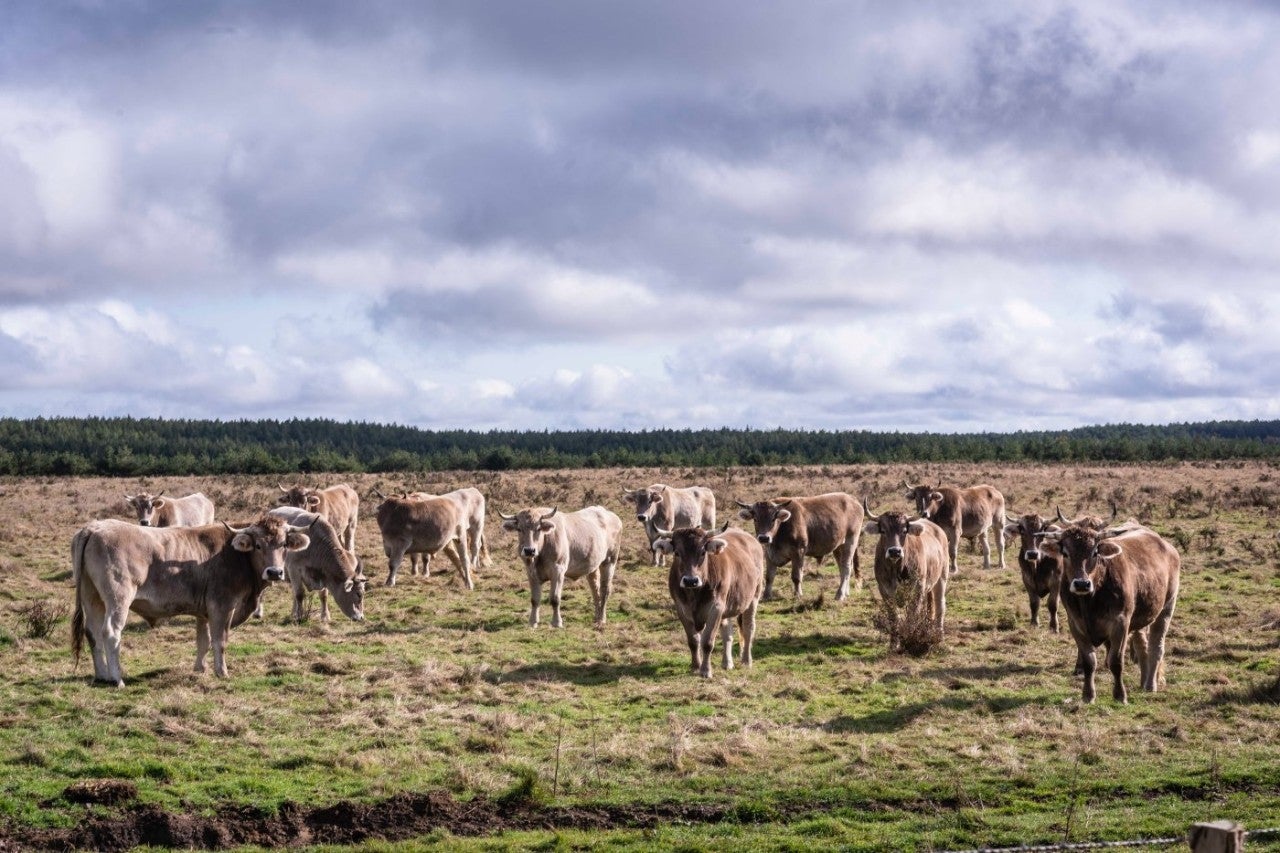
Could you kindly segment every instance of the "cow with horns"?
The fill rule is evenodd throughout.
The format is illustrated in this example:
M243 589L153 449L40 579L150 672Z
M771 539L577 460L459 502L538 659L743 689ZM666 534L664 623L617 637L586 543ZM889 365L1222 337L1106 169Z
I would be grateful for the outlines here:
M595 627L602 628L606 622L606 605L612 590L613 578L619 556L622 522L617 515L601 506L591 506L575 512L559 513L557 508L536 507L521 510L514 515L500 514L503 530L517 534L519 555L525 564L530 590L529 625L535 627L539 624L542 584L551 583L550 600L553 611L552 626L563 627L561 604L564 581L586 577L593 598Z
M876 547L874 569L877 584L890 626L889 651L897 650L900 642L901 628L898 612L900 606L914 617L931 616L938 635L942 635L945 619L949 545L946 534L939 526L925 518L909 518L905 513L889 512L877 515L871 511L864 498L862 505L866 516L865 533L879 535Z

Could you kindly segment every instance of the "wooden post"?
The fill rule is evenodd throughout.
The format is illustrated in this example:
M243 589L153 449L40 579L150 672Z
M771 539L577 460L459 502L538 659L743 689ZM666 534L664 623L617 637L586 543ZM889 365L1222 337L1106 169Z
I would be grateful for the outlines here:
M1245 829L1241 825L1229 820L1216 821L1194 824L1188 835L1188 842L1193 853L1241 853L1244 848Z

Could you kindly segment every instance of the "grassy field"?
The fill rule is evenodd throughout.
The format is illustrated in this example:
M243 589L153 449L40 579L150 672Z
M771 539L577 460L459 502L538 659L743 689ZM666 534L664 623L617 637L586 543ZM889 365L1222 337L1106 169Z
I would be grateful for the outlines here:
M1280 826L1279 656L1280 594L1280 467L1226 462L1194 465L1079 467L965 465L560 471L344 478L361 492L477 486L489 497L488 541L493 560L469 593L451 570L380 586L387 570L370 498L364 501L357 545L371 575L365 622L290 623L287 585L267 591L265 620L233 631L226 680L193 674L194 621L180 618L154 630L133 618L124 638L125 689L94 687L88 656L73 668L65 617L43 638L34 604L57 613L71 604L69 541L90 518L126 517L125 491L205 492L216 501L219 519L248 520L278 495L275 479L247 477L139 480L10 479L0 482L0 764L0 839L57 839L66 828L159 812L226 824L328 808L293 838L221 834L199 844L361 841L378 849L441 848L932 849L1181 835L1193 821L1227 817L1253 829ZM950 584L946 641L923 658L889 654L872 621L876 608L869 538L860 549L866 587L837 604L832 563L808 573L802 602L787 597L763 604L753 670L715 671L709 683L690 675L683 635L671 609L663 570L650 566L640 525L625 513L620 490L654 482L712 486L726 520L732 500L840 490L868 497L874 509L906 508L898 484L903 480L997 486L1017 511L1106 513L1109 499L1177 544L1183 556L1182 593L1168 643L1167 692L1143 693L1134 666L1126 667L1130 705L1110 701L1110 674L1099 672L1099 702L1082 706L1070 635L1032 627L1012 548L1006 569L981 570L981 557L962 544L960 573ZM600 502L624 519L624 549L604 631L592 629L589 592L581 583L566 586L564 629L528 628L525 574L495 512L542 504L572 509ZM123 803L74 803L77 782L122 779ZM367 831L329 832L345 815L367 821ZM1250 849L1280 848L1272 837L1251 839Z

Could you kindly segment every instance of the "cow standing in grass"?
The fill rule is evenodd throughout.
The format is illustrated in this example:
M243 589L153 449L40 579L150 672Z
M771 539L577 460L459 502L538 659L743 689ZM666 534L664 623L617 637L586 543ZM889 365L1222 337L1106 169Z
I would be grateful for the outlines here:
M898 610L903 607L914 624L931 616L938 639L943 635L946 607L947 568L949 545L946 535L940 527L927 519L912 519L903 513L886 512L877 517L863 501L866 520L865 533L879 535L876 547L874 569L877 584L889 623L889 647L891 652L899 648L902 630Z
M359 494L347 484L340 484L323 489L309 488L299 485L287 489L282 485L278 485L282 493L277 501L279 505L296 507L324 516L339 534L344 548L354 552L360 503Z
M1001 533L1006 524L1005 499L999 491L986 484L963 489L953 487L918 485L907 490L906 497L915 504L919 514L939 526L944 532L948 542L949 570L953 575L958 569L958 546L960 537L969 538L980 537L984 571L991 568L991 546L988 534L995 528L1000 568L1006 568L1004 539Z
M733 619L739 624L742 666L751 667L758 605L763 594L764 552L759 542L744 531L732 529L713 534L699 528L682 528L672 532L664 531L654 543L655 548L672 556L667 584L679 619L684 627L691 656L691 670L708 679L711 673L710 659L717 631L721 631L723 652L722 667L727 670L733 667Z
M553 611L552 626L563 627L561 604L565 581L586 577L593 598L595 627L602 628L606 622L606 605L611 592L620 549L622 522L617 515L601 506L592 506L575 512L559 513L556 508L537 507L522 510L511 516L500 513L503 529L518 535L518 553L526 566L530 595L529 625L538 626L542 584L551 583L550 600Z
M304 599L308 591L318 592L320 601L320 621L327 624L330 620L328 599L331 595L341 611L354 621L364 620L363 605L367 582L361 561L354 553L344 548L332 526L323 516L294 507L277 507L268 513L283 519L292 526L308 529L309 541L307 548L289 552L285 561L286 574L292 588L294 602L292 616L295 621L302 621L304 614Z
M1083 671L1082 701L1090 704L1095 699L1096 648L1101 645L1107 648L1107 665L1113 676L1113 700L1128 703L1122 673L1126 647L1132 641L1144 689L1155 693L1162 677L1165 638L1176 606L1180 583L1180 558L1175 548L1149 529L1127 525L1100 531L1076 524L1063 530L1047 532L1041 536L1042 547L1059 555L1063 565L1060 592Z
M414 498L387 497L378 505L376 512L376 518L388 560L389 572L385 585L395 586L399 567L406 553L423 552L429 568L429 558L444 549L457 568L468 590L474 589L468 540L468 519L458 502L444 497Z
M139 526L166 527L207 525L214 523L215 509L213 502L200 491L180 498L163 498L163 491L154 496L142 492L132 496L125 495L126 499L135 511Z
M1050 630L1056 633L1060 631L1058 616L1061 576L1061 562L1059 556L1041 547L1040 539L1045 533L1060 529L1038 514L1014 515L1004 528L1004 535L1018 538L1020 544L1018 559L1023 584L1028 596L1030 609L1030 621L1033 626L1040 625L1039 614L1041 599L1047 598Z
M835 492L811 497L783 497L747 504L737 501L740 519L753 521L758 541L764 546L766 560L765 599L774 598L773 584L778 567L790 563L794 596L802 595L803 562L806 557L813 557L819 566L828 554L834 554L840 577L836 598L842 600L848 597L851 575L860 589L862 583L858 551L864 516L864 510L853 497L843 492Z
M643 524L651 553L653 565L662 566L665 556L653 547L653 543L660 535L660 530L672 530L682 527L695 527L714 528L716 521L716 503L714 493L710 488L699 486L677 488L662 484L654 484L648 487L623 492L623 501L634 505L637 519Z

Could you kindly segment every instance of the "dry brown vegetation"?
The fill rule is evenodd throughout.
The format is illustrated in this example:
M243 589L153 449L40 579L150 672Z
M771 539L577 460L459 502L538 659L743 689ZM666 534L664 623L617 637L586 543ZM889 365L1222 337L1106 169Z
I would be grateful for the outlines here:
M816 822L814 846L969 846L983 841L1139 836L1204 817L1280 815L1280 747L1276 745L1277 593L1280 589L1280 470L1267 464L1226 462L1159 466L1052 466L941 465L564 471L307 478L316 486L349 481L364 497L356 546L372 576L365 623L291 624L285 587L267 592L267 619L235 629L228 651L229 680L191 674L195 635L189 619L150 629L131 619L122 656L129 684L121 691L91 687L91 666L71 667L64 620L49 637L33 636L23 618L36 603L71 602L68 549L73 531L92 517L130 517L123 494L143 489L177 495L201 489L214 500L220 519L245 522L276 499L276 477L0 480L0 645L8 680L0 707L0 758L10 779L0 784L0 811L11 830L79 820L86 780L119 778L149 812L390 802L428 792L481 802L536 788L550 809L601 802L642 811L658 802L720 803L711 820L759 824ZM869 536L859 549L865 588L835 603L836 569L807 567L805 600L785 598L762 605L754 669L717 674L708 684L689 676L683 638L666 596L664 572L648 565L643 533L621 500L621 490L655 482L713 487L725 521L731 501L844 489L880 511L906 508L898 483L994 484L1014 511L1110 514L1109 501L1176 541L1184 559L1183 593L1169 640L1166 693L1144 694L1130 665L1131 705L1081 707L1070 637L1031 628L1013 551L1007 569L985 572L965 545L949 593L946 638L926 656L888 655L874 621L877 609ZM624 554L603 632L591 628L590 595L581 583L566 585L565 629L527 628L525 577L496 515L536 504L574 509L596 502L624 520ZM369 490L444 490L477 485L489 498L488 545L494 561L468 593L450 570L381 587L386 570Z

